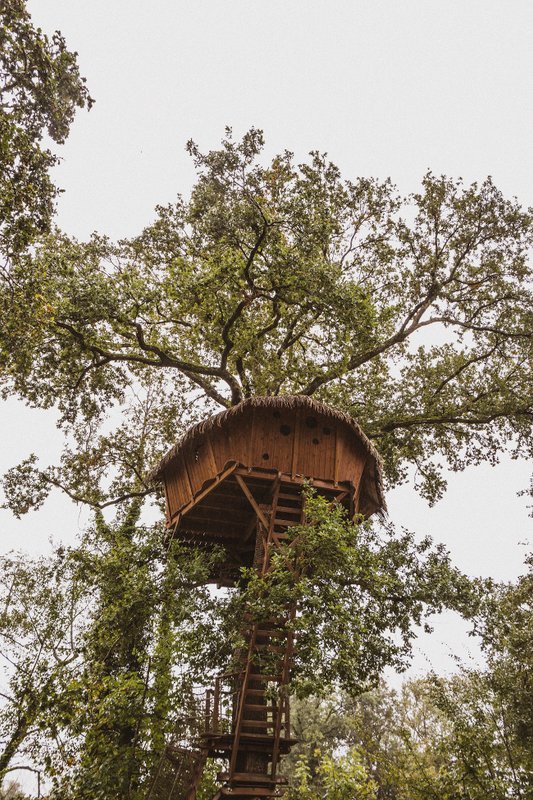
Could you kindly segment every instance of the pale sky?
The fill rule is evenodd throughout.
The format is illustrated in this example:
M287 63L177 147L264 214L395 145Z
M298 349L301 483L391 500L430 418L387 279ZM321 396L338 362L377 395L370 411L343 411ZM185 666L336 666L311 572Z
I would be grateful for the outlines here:
M79 112L55 176L63 191L57 221L65 231L82 239L95 230L115 238L134 234L151 221L155 204L173 201L177 193L187 194L193 178L192 164L183 147L191 136L205 149L216 147L227 124L240 136L251 125L265 129L267 155L288 148L302 161L310 149L326 150L346 176L390 176L404 194L417 189L426 169L471 181L491 175L505 194L531 203L532 77L533 2L529 0L272 0L266 2L231 0L33 0L28 4L36 23L49 33L58 27L79 55L80 68L97 103L90 113ZM524 500L515 493L528 485L529 466L506 458L498 468L480 467L451 477L447 497L431 510L409 485L389 494L389 510L394 522L444 542L462 570L509 581L521 572L531 525ZM35 553L49 550L49 538L72 543L88 516L56 494L39 513L17 520L1 511L2 549L19 548ZM3 407L1 471L35 451L50 462L61 446L51 413L29 410L13 400ZM446 614L431 637L420 637L414 669L449 669L451 651L464 655L470 646L464 623Z

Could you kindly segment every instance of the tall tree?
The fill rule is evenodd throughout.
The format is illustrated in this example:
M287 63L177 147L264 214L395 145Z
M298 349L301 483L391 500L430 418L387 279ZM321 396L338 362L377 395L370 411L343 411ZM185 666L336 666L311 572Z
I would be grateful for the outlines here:
M56 747L49 748L47 766L54 779L54 797L67 799L138 800L145 796L147 776L160 756L168 738L179 730L179 718L195 704L191 693L193 682L200 677L191 663L203 645L195 640L194 633L203 616L213 611L211 598L204 585L209 563L198 554L185 552L175 545L168 554L160 526L148 527L138 523L140 500L133 500L111 525L99 514L82 547L72 551L71 556L78 564L78 572L92 593L93 599L80 642L83 654L83 668L71 685L69 714L63 717L62 727L68 746L67 758Z
M55 200L60 190L55 186L50 175L51 168L60 160L42 141L46 134L55 144L64 144L77 108L90 107L93 102L78 69L76 53L69 51L62 35L57 31L50 37L33 25L24 0L2 0L0 9L0 253L10 256L22 250L37 236L50 229Z
M189 200L158 208L156 220L136 238L116 244L96 235L85 244L52 235L34 256L16 262L2 280L1 293L4 322L0 342L4 391L15 393L40 407L59 406L64 427L95 425L111 406L127 403L126 392L140 381L147 384L159 373L161 427L173 438L171 419L178 402L197 398L204 413L210 408L229 405L253 394L297 393L316 396L355 415L381 451L389 484L404 481L408 467L415 463L421 492L432 501L444 491L441 463L457 470L484 460L496 462L505 449L517 455L531 454L533 401L530 365L533 335L530 271L525 257L531 240L530 217L515 201L505 199L489 178L477 186L426 173L419 192L402 199L389 181L342 179L339 170L318 152L298 167L287 151L264 166L259 159L263 143L262 132L253 129L238 143L228 134L219 149L203 155L193 143L188 144L199 174ZM97 498L100 503L115 499L111 490Z
M490 668L486 670L462 670L448 680L432 675L405 683L398 693L382 684L378 689L356 698L340 695L324 700L309 700L297 703L295 710L295 730L301 740L284 764L284 772L289 775L294 800L306 800L317 795L324 796L322 772L339 752L352 752L374 788L373 800L483 800L488 797L495 800L525 800L531 796L531 748L522 738L515 722L528 711L523 708L517 713L517 705L510 691ZM527 707L531 705L531 690L527 697L521 696ZM523 652L521 661L527 663L529 657Z
M337 168L318 152L298 167L289 152L261 165L262 135L253 129L237 144L228 133L220 149L204 155L189 144L200 175L189 199L158 210L155 222L134 239L115 244L99 235L82 244L60 234L49 235L35 252L19 255L2 276L0 295L4 323L0 332L2 389L42 408L57 408L66 443L60 463L42 469L32 454L5 479L6 502L17 515L39 506L53 486L95 509L138 502L153 492L145 477L148 468L189 423L217 407L225 407L253 394L297 393L314 395L355 415L382 451L388 484L402 482L410 465L417 464L423 494L434 501L444 489L440 460L455 469L487 459L495 462L505 447L517 454L530 452L532 443L531 296L525 251L530 237L529 216L487 181L471 186L426 174L420 193L401 200L389 181L343 181ZM296 592L302 608L303 645L324 686L339 680L357 691L387 663L403 665L411 640L410 622L446 605L471 613L476 597L443 551L390 532L377 540L318 510L317 524L308 531L317 583L287 584L283 562L271 576L282 599ZM109 664L95 645L105 639L104 628L93 627L95 675L106 675L112 688L128 673L138 701L147 658L132 651L116 614L115 587L101 588L102 617L119 642ZM87 746L75 785L103 793L124 792L124 786L97 785L99 764L116 776L96 716L79 721ZM177 648L171 609L160 607L160 643L152 648L160 668L159 685L168 687ZM145 733L134 734L126 712L128 693L98 694L102 710L115 704L125 724L106 741L132 748ZM229 654L210 635L190 663L206 667ZM123 535L114 531L106 551L111 573L123 555ZM163 690L152 707L162 720L169 717ZM261 590L250 576L247 599L261 598ZM310 680L302 659L299 685L307 692ZM313 626L328 637L328 648L320 649ZM362 654L361 643L369 630L375 643ZM344 636L340 623L349 623L350 637Z

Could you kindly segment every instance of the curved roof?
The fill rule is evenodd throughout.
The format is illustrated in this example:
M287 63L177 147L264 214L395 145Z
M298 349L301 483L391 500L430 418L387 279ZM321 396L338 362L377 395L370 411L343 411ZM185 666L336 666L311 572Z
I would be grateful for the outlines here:
M253 397L211 416L191 427L165 455L147 477L148 482L159 482L167 465L179 454L184 447L196 438L217 427L223 427L227 421L244 413L251 408L295 409L302 408L339 421L347 425L356 435L369 457L362 478L362 493L366 496L373 511L386 511L386 503L383 490L381 459L376 449L353 417L307 396L301 395L286 395L284 396Z

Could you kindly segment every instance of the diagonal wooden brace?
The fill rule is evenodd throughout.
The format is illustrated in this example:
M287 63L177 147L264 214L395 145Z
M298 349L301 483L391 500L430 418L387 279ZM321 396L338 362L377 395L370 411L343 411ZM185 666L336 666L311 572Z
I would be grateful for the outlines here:
M269 526L268 522L263 512L260 508L249 489L242 477L238 474L236 474L235 477L240 487L254 510L259 520L265 529L268 530Z

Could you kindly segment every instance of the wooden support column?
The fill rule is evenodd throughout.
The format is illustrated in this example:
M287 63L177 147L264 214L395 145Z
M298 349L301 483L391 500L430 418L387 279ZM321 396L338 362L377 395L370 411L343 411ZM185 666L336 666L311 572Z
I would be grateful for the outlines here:
M254 510L257 516L259 521L263 526L268 531L268 522L264 514L259 505L258 505L248 487L242 477L236 472L235 476L238 483L243 492Z

